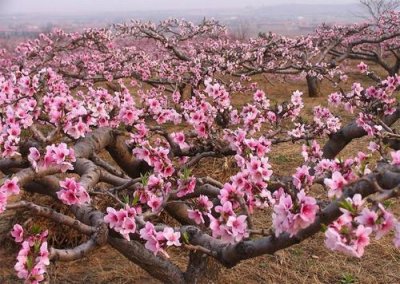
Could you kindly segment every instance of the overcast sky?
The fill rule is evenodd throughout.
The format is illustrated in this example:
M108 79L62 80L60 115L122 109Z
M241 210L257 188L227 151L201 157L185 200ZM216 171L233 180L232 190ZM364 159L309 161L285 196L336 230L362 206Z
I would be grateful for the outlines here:
M206 8L204 9L238 8L248 6L272 5L287 4L293 3L296 4L348 4L360 2L356 0L335 0L334 2L325 0L0 0L0 14L31 13L47 13L51 12L60 13L88 13L129 11L152 10Z

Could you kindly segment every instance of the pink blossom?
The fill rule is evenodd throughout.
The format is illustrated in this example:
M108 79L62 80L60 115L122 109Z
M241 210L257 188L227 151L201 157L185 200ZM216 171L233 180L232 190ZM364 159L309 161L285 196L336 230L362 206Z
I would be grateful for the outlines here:
M301 207L299 213L294 215L294 231L305 228L314 222L319 208L316 201L313 197L307 196L306 195L304 191L300 191L297 195L297 197Z
M314 177L309 174L310 167L303 165L303 166L296 169L296 173L292 176L293 178L293 183L296 188L296 189L301 190L303 186L304 187L307 187L312 185L314 178Z
M206 212L210 212L213 206L213 202L209 200L208 196L204 195L200 195L197 200L197 205L202 211Z
M368 64L367 66L364 62L360 62L357 66L359 69L361 73L367 73L368 71Z
M232 208L232 203L229 201L225 201L222 206L219 205L215 207L215 211L225 217L226 215L226 218L230 216L234 215L234 212Z
M61 143L57 146L54 144L46 146L46 152L42 162L35 161L37 165L36 170L38 169L38 166L44 166L45 168L53 166L58 166L63 173L69 170L73 170L72 163L76 161L75 154L73 148L69 148L65 143Z
M90 201L90 197L86 190L80 183L75 181L75 178L67 178L63 181L60 181L60 186L61 188L57 193L58 198L65 204L69 205L78 204L89 203Z
M194 220L196 224L203 224L204 222L203 214L198 210L192 210L190 209L186 212L188 212L188 217L193 220Z
M185 141L185 134L182 132L175 132L171 134L171 136L174 142L179 145L179 146L182 150L188 148L189 146Z
M168 227L165 227L163 231L163 235L166 241L167 241L166 245L169 246L181 246L181 244L179 240L181 235L180 232L175 232L172 228Z
M370 142L368 146L368 149L373 152L375 152L379 150L380 148L379 144L378 144L374 142Z
M39 265L46 265L46 266L50 264L49 256L48 245L47 241L43 242L41 243L43 244L41 244L38 258L36 260Z
M154 227L150 222L146 222L145 227L140 230L140 237L145 240L146 240L145 246L148 250L152 251L155 255L159 252L163 253L166 257L169 257L167 253L163 250L163 244L166 244L165 239L163 232L158 233L156 232ZM167 234L171 239L172 244L177 242L176 237L180 237L180 235L168 234L168 231Z
M235 187L230 183L225 183L223 187L220 191L220 193L218 197L220 199L220 203L223 204L228 201L231 202L233 207L236 207L237 205L237 200L238 198L243 196L243 193L241 192Z
M46 271L46 266L50 264L48 247L46 239L47 235L47 231L45 231L40 234L29 236L26 240L22 241L20 250L17 257L17 262L14 267L17 273L17 276L21 279L25 279L25 283L38 283L44 280L44 275ZM19 227L16 231L20 231ZM20 237L19 234L16 239Z
M40 153L35 147L31 147L30 149L29 147L29 152L28 159L30 162L33 168L36 169L37 167L37 163L40 159Z
M368 227L373 227L378 218L377 212L369 210L368 208L364 208L359 216L355 218L356 221L361 224Z
M129 217L125 217L121 225L121 229L119 231L124 238L129 241L130 241L130 237L129 234L131 234L135 233L136 229L136 224L134 218Z
M344 187L347 183L346 179L344 178L340 172L336 171L332 174L332 179L326 178L324 180L324 184L329 188L328 195L329 198L335 197L338 198L342 195L342 192Z
M287 232L292 236L300 230L305 228L312 224L315 220L319 207L316 202L314 198L305 194L304 190L301 190L297 195L298 202L298 206L294 206L292 199L290 195L286 194L282 191L280 194L278 203L274 205L273 221L273 225L275 230L275 235L278 236L283 232Z
M161 197L159 197L153 194L150 198L148 202L147 201L147 205L151 208L153 212L157 212L161 206L163 202L163 198Z
M227 221L226 224L227 227L230 233L235 241L239 241L243 239L247 234L247 221L246 223L247 216L243 215L241 215L237 217L235 216L230 216Z
M209 220L210 218L210 223L209 227L211 230L213 237L217 238L221 236L222 234L222 230L221 226L222 224L220 220L216 218L211 214L208 214Z
M392 213L388 212L382 205L383 204L379 204L379 209L380 209L382 213L379 219L379 221L374 229L376 230L376 239L380 239L395 227L395 219Z
M189 194L194 192L196 185L196 178L194 177L188 177L190 178L183 179L179 179L177 183L178 185L178 189L177 187L178 192L177 195L178 197L182 197Z
M351 256L360 257L364 254L364 249L369 243L369 236L373 230L370 228L362 226L364 225L359 225L355 231L351 231L347 234L351 234L348 237L342 236L338 231L333 228L328 228L325 234L326 238L325 243L329 249L338 251L346 254Z
M125 239L130 240L130 234L136 233L136 226L135 217L137 213L135 209L126 205L126 207L117 211L114 208L110 207L107 208L107 213L104 218L104 221L109 224L109 227L122 235Z
M290 195L282 194L279 198L278 202L274 206L274 211L272 215L272 218L273 226L275 230L275 235L278 236L283 232L285 232L289 231L291 224L291 222L293 215L291 212L292 206L293 208L293 203L291 198Z
M146 222L145 227L140 230L140 234L141 238L145 239L146 240L150 238L155 234L155 230L154 225L150 222Z
M20 190L19 186L18 185L18 178L14 177L14 178L6 180L0 188L0 192L1 191L5 192L8 196L15 195L19 194Z
M117 214L117 212L114 208L110 207L108 207L107 210L107 214L106 216L105 214L104 221L109 224L110 228L112 229L118 225L121 220L119 218Z
M369 235L371 234L372 230L371 228L365 227L361 225L357 228L355 235L356 235L356 240L355 242L357 255L355 256L361 257L364 253L364 249L369 243Z
M23 241L24 237L24 231L21 225L17 224L15 224L12 229L11 234L15 241L15 242L20 243Z
M390 162L394 165L400 165L400 150L396 151L394 151L390 152L391 158L392 156L392 162Z
M320 146L316 140L313 140L311 147L303 144L302 147L302 155L304 159L306 162L310 160L311 162L315 163L321 159L323 154L321 150Z

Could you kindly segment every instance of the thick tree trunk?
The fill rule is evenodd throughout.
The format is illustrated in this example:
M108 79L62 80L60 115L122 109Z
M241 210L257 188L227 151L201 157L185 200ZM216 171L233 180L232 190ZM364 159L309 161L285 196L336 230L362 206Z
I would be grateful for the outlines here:
M309 97L319 97L321 93L320 88L320 83L317 77L308 75L306 77L307 82L308 90Z
M186 272L184 273L184 277L187 283L196 284L209 283L213 283L217 282L220 271L222 267L220 263L219 265L215 260L201 252L191 252L189 256L189 263Z
M122 254L128 259L138 265L152 276L157 279L165 283L178 284L182 283L182 284L186 283L184 275L181 271L176 265L169 261L164 259L159 256L155 256L151 251L147 249L140 243L136 241L129 241L119 238L109 237L108 241L111 246Z

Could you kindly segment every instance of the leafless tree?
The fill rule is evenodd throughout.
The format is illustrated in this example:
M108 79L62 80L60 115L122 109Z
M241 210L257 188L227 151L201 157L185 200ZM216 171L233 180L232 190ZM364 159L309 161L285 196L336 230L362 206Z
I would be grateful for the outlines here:
M400 6L400 0L360 0L361 4L376 21L381 15L394 10L398 9Z

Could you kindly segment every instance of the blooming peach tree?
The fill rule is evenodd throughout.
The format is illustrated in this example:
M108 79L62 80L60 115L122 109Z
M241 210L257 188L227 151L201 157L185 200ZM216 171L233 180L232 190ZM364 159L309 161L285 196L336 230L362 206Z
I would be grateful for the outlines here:
M400 66L400 34L399 30L400 22L400 12L393 10L386 10L372 19L358 24L344 26L338 25L321 25L317 30L315 34L320 40L320 45L330 60L336 65L348 59L359 60L363 61L360 67L361 71L377 82L381 81L378 75L368 68L364 62L378 65L390 76L394 76L399 72ZM385 2L383 1L369 1L372 2Z
M51 245L46 228L29 229L19 224L14 225L11 235L21 246L15 267L18 277L29 283L39 283L47 278L46 269L53 262L79 259L108 244L156 278L168 283L192 283L207 275L207 263L211 258L230 268L244 260L285 249L319 233L324 234L327 249L361 258L372 238L380 239L389 233L396 247L400 247L400 222L385 202L400 196L400 155L395 142L400 137L392 127L400 115L396 98L400 77L393 75L373 86L363 86L356 82L348 92L332 93L328 99L331 109L316 105L311 119L305 119L302 93L296 90L287 102L273 103L264 90L239 89L251 98L244 106L232 104L234 97L240 95L221 82L220 73L230 69L227 59L233 52L224 47L206 58L201 40L193 38L209 28L184 23L176 30L179 22L171 21L159 26L150 24L119 27L120 31L135 37L134 44L143 35L152 37L160 49L158 59L147 53L145 43L130 48L128 40L117 45L105 30L92 30L77 34L66 34L59 31L19 46L20 54L0 78L0 170L3 175L0 184L0 211L25 210L69 227L88 237L86 241L73 248L57 248ZM271 151L283 143L299 144L304 161L288 176L276 175L269 159ZM225 159L231 157L237 171L228 180L219 180L200 174L196 170L206 159ZM335 157L353 140L364 136L370 140L368 147L344 160ZM69 212L62 212L26 199L25 192L48 196L67 207ZM163 84L173 86L188 81L179 75L187 75L193 90L190 97L185 98L177 91L167 92ZM171 247L188 251L187 269L183 271L174 262L175 254ZM270 225L255 226L253 219L257 211L270 215ZM337 115L342 107L355 118L348 124ZM131 78L149 84L147 88L128 88ZM326 191L324 198L317 198L313 190L318 185ZM95 83L104 79L116 85L111 89ZM174 35L186 43L178 51ZM168 32L172 37L159 38L161 32ZM174 64L173 57L186 64ZM185 52L188 60L178 59ZM215 60L221 50L225 53ZM109 54L108 49L120 52Z
M375 64L385 71L390 76L394 76L399 72L400 64L400 13L393 8L398 1L365 1L364 5L371 6L373 17L360 23L347 25L329 24L323 24L316 28L315 32L305 35L298 36L293 38L271 33L267 34L261 34L258 38L243 42L236 43L236 69L234 73L246 76L252 76L256 74L287 75L300 78L306 78L310 96L314 97L320 95L319 81L326 79L336 84L347 79L345 60L361 60L360 70L378 83L383 80L374 71L369 69L367 64Z

